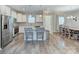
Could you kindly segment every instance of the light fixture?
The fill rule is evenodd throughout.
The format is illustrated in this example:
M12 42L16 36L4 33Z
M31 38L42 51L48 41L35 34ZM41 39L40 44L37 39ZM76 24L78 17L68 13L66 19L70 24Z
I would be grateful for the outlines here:
M71 19L75 17L73 16L68 16L67 19Z
M38 15L41 17L42 17L42 15Z
M73 17L73 20L77 21L77 17Z
M67 18L68 19L70 19L69 15Z
M48 9L44 9L44 13L47 14L49 13L49 9L47 8Z
M77 21L78 17L74 16L68 16L67 19L72 19L76 21Z
M70 16L71 20L74 16Z

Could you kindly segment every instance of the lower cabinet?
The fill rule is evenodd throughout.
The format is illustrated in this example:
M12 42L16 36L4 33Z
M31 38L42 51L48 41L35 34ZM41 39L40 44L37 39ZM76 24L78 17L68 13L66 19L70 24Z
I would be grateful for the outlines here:
M30 30L25 30L24 35L24 40L30 41L34 40L32 41L37 40L41 41L39 40L45 40L49 39L49 31L43 30L44 31L40 30L32 30L28 29Z

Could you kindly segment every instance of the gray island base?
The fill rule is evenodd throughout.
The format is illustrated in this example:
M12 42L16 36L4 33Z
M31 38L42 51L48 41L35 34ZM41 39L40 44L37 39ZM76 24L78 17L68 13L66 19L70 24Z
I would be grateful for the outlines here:
M35 29L31 28L25 28L24 31L24 40L29 41L40 41L44 40L44 41L49 39L49 31L44 29L45 28L33 28Z

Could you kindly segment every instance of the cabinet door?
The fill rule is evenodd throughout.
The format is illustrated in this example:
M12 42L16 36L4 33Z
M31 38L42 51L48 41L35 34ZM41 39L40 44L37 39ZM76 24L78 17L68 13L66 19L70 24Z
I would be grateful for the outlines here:
M3 14L4 16L5 12L5 6L1 6L1 14Z
M11 11L11 16L15 18L17 18L16 12L15 11Z
M42 15L36 15L36 22L43 22Z
M5 6L5 15L11 16L10 15L10 8Z
M17 22L22 22L22 14L18 13L17 16Z
M19 13L17 15L17 22L27 22L26 17L27 16Z
M26 15L23 15L22 18L22 22L27 22Z
M10 17L10 8L6 6L1 6L1 14L5 15L9 15Z

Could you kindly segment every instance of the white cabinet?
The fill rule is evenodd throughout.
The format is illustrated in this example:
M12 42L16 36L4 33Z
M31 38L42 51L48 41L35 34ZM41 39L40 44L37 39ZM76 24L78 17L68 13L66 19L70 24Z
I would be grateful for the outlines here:
M36 15L36 22L43 22L43 20L42 15Z
M15 18L17 18L16 12L15 11L11 11L11 16Z
M5 15L11 16L10 15L10 9L11 8L7 7L5 9Z
M21 13L17 13L17 22L22 22L22 14Z
M26 15L19 13L17 15L17 22L26 22Z
M27 22L27 20L26 15L22 15L22 22Z
M10 16L10 8L6 6L1 6L1 14Z
M5 12L5 6L1 6L1 14L3 14L4 16Z

